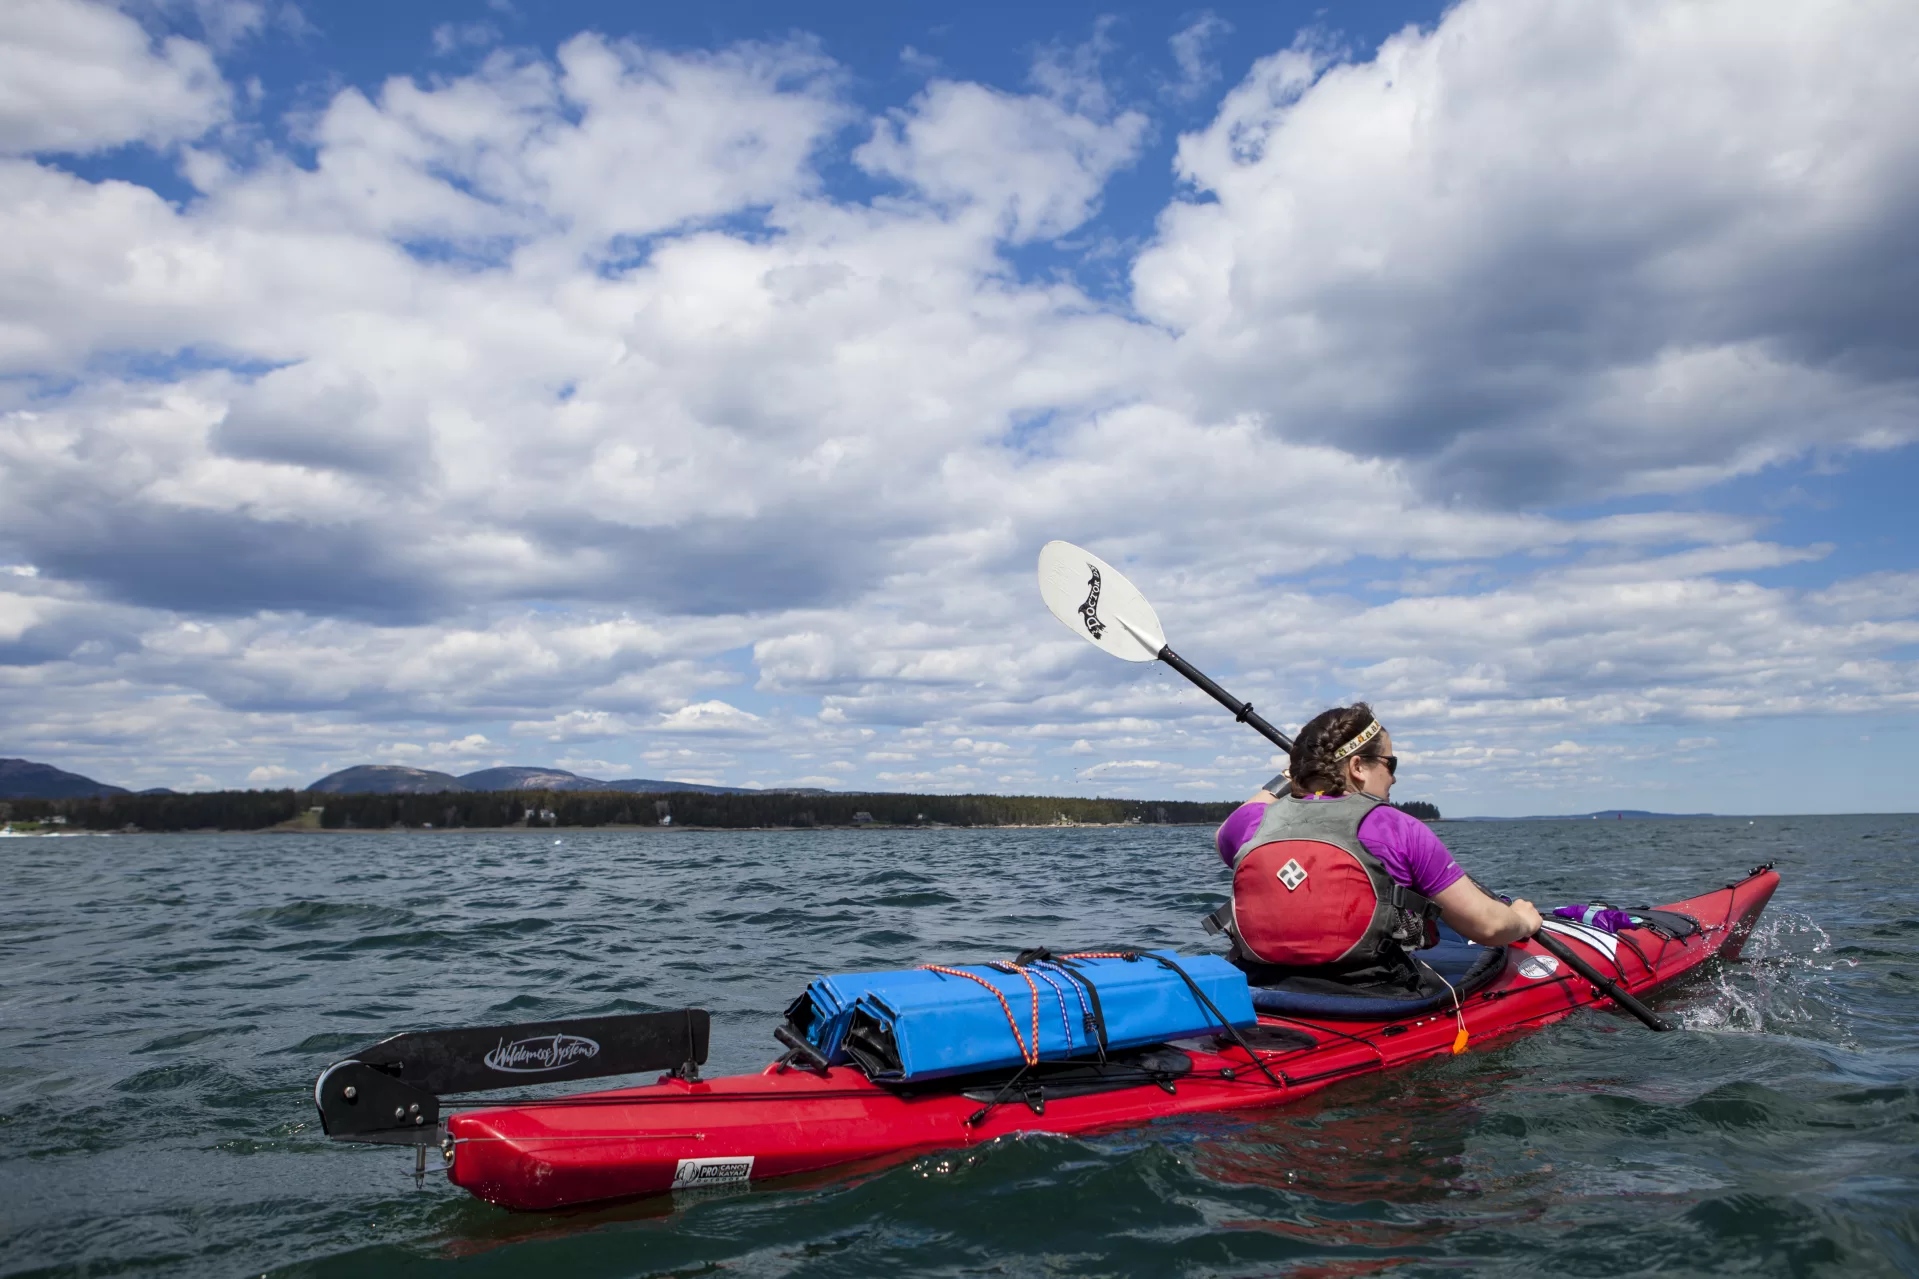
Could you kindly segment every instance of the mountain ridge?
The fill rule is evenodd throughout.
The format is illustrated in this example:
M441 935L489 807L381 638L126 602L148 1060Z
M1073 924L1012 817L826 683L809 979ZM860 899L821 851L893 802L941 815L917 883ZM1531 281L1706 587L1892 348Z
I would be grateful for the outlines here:
M303 789L318 794L416 794L535 790L576 791L618 791L638 794L695 793L722 795L763 793L826 794L821 788L748 788L651 778L593 779L561 769L526 766L499 766L457 776L445 772L402 765L357 765L331 773ZM0 800L85 798L132 794L133 790L29 759L0 757ZM152 787L137 794L175 794L170 788Z
M44 799L89 797L128 794L128 788L116 786L46 764L19 758L0 758L0 799Z
M1468 816L1446 819L1452 821L1477 821L1486 822L1652 819L1705 818L1719 816L1718 814L1702 812L1688 813L1668 813L1645 810L1607 809L1586 813L1549 815L1501 816Z
M308 792L342 794L414 794L509 791L517 790L606 791L662 794L666 793L739 794L761 793L752 788L731 787L666 779L631 778L604 780L582 776L563 769L526 766L498 766L460 775L399 765L356 765L327 775L307 787ZM773 792L798 794L827 793L816 788L766 788Z

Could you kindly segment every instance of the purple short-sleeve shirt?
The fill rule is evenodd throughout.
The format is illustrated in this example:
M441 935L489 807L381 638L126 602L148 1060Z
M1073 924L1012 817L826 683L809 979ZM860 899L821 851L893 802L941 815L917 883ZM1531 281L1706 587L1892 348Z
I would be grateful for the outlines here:
M1463 871L1440 840L1423 821L1382 803L1364 817L1357 832L1361 845L1378 858L1393 880L1430 899L1465 876ZM1234 811L1218 829L1215 846L1229 867L1241 846L1253 835L1265 810L1264 802L1247 802Z

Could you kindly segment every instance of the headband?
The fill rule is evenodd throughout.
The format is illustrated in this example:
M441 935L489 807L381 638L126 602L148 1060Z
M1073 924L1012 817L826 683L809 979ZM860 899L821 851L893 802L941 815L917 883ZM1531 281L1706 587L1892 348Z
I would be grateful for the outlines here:
M1382 725L1375 718L1358 735L1335 751L1332 757L1332 762L1337 763L1358 751L1382 731Z

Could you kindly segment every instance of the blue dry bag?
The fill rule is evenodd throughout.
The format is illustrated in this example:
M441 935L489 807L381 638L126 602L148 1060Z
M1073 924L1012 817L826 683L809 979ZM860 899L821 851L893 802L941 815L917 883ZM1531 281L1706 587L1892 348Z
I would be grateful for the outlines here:
M800 1039L829 1064L857 1063L874 1080L908 1082L1007 1068L1152 1044L1256 1023L1246 976L1219 955L1183 957L1169 950L1099 957L1045 955L1025 963L961 965L818 977L788 1010L782 1039Z

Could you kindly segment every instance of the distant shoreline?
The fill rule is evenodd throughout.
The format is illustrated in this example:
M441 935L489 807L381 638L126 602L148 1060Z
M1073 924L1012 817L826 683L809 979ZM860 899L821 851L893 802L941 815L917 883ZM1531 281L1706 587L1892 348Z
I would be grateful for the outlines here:
M1759 814L1675 813L1612 809L1578 814L1506 816L1469 816L1445 818L1439 820L1455 822L1571 821L1646 820L1717 819L1744 816L1750 818Z
M592 826L455 826L317 827L284 824L244 830L222 827L185 828L174 830L96 830L66 828L10 832L8 838L60 838L86 836L244 834L298 835L302 834L339 835L419 835L516 833L541 835L565 832L599 831L671 835L677 832L714 833L743 832L799 832L987 830L1149 829L1182 828L1201 829L1218 825L1211 821L1150 823L1125 821L1119 822L1030 823L979 823L964 825L951 823L889 824L884 823L744 826L607 824Z
M319 793L286 790L114 796L47 800L13 800L0 806L0 820L72 831L175 832L294 830L386 830L765 829L1055 828L1217 824L1237 806L1228 802L1156 801L1072 797L871 793L804 794L671 792L662 794L592 791L443 792L423 794Z

